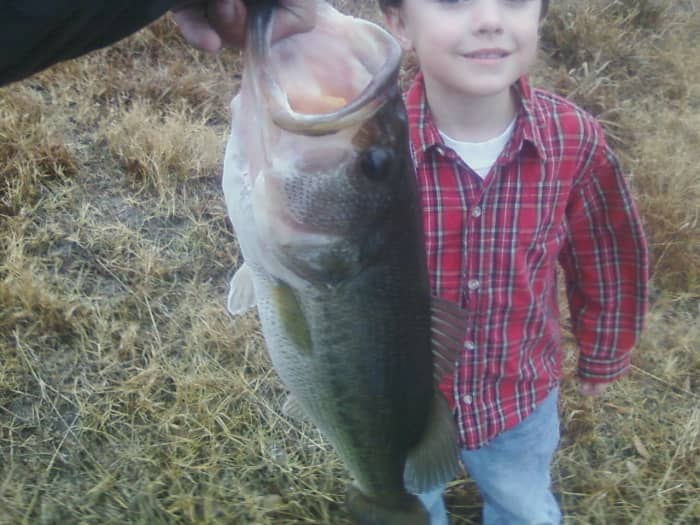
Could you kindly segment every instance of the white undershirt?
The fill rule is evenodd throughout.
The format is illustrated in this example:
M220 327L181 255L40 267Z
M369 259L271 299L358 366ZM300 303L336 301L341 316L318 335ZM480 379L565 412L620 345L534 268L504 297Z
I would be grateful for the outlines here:
M439 132L445 144L456 152L468 166L476 172L481 178L485 178L491 168L495 162L511 136L515 126L515 118L500 135L483 142L468 142L458 141L453 139L441 131Z

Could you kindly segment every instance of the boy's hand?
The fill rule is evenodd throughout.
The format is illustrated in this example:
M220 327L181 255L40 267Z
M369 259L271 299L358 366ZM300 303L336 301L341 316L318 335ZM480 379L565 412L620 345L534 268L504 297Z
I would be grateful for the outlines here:
M605 391L608 385L607 383L600 383L586 382L583 380L579 379L578 389L580 394L586 396L596 397L602 395Z
M184 37L192 46L213 54L224 47L242 47L245 41L246 27L246 9L243 0L190 0L172 9L174 19ZM315 24L316 5L315 0L281 0L280 5L285 8L275 20L272 37L274 41L298 32L310 31Z

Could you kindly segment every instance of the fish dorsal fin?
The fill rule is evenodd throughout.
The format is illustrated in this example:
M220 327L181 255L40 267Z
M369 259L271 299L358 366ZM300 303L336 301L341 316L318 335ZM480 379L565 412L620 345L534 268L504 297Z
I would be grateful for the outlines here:
M447 375L451 375L454 371L461 351L467 326L467 315L466 311L453 302L434 296L431 300L431 334L434 369L434 378L436 385Z
M454 418L443 395L437 391L434 394L426 429L419 443L409 451L404 472L404 481L407 490L415 494L429 491L454 479L459 471L460 467L458 434Z
M256 305L256 301L254 288L252 271L248 265L244 263L236 272L231 280L227 304L227 309L231 315L238 315L244 313Z

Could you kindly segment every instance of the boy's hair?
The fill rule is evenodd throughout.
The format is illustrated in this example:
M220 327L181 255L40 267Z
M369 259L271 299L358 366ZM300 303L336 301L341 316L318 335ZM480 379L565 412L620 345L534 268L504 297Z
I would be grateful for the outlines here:
M387 9L392 8L400 8L404 0L378 0L379 6L382 12L386 12ZM548 9L549 4L549 0L542 0L542 4L540 16L541 20L545 16Z

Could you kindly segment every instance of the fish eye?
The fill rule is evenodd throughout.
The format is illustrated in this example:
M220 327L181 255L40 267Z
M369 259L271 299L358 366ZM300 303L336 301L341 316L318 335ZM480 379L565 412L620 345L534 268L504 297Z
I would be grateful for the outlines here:
M372 180L381 180L387 177L390 171L391 153L387 150L383 148L372 147L362 153L359 161L359 165L362 172L366 177Z

